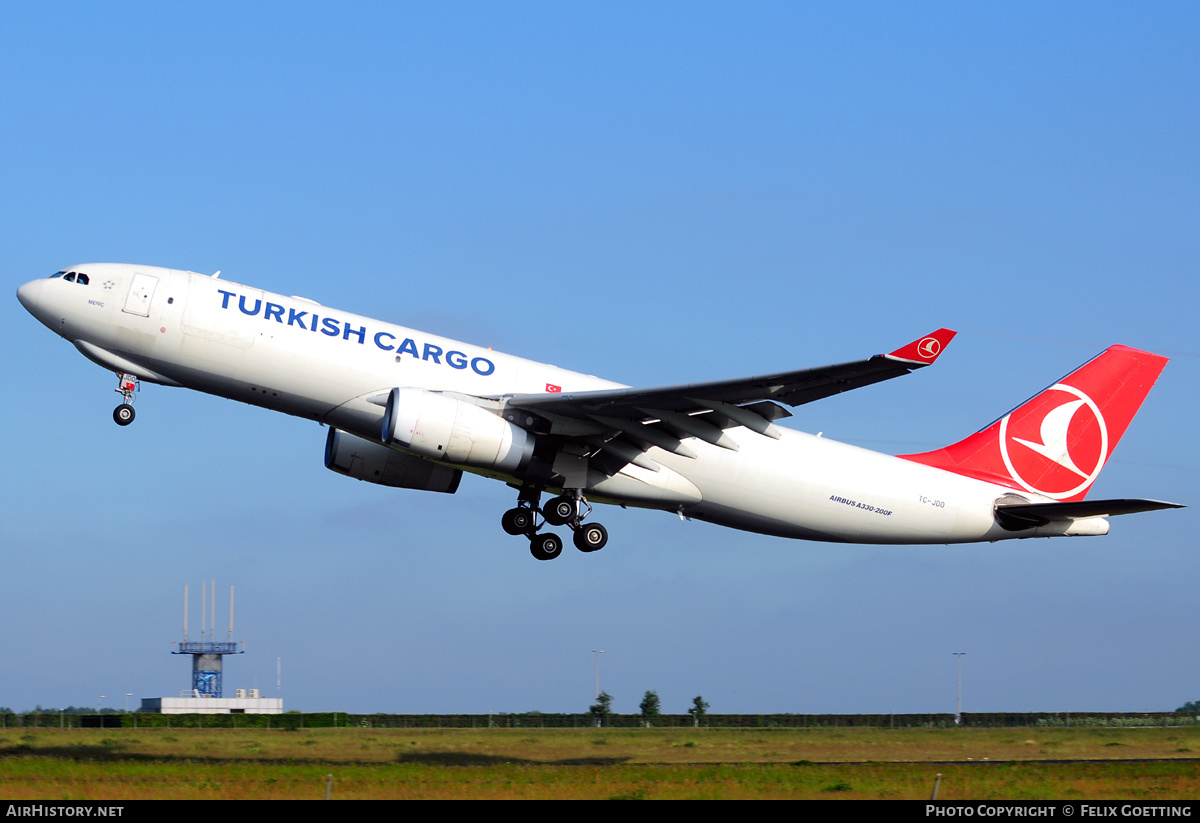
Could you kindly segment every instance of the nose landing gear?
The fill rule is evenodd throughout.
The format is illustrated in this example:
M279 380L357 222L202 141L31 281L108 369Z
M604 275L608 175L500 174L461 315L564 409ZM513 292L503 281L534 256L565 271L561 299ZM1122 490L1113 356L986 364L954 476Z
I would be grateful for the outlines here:
M121 426L128 426L135 418L135 412L132 405L135 393L139 387L138 380L134 377L122 373L118 373L119 386L114 390L122 395L124 402L115 409L113 413L114 421Z

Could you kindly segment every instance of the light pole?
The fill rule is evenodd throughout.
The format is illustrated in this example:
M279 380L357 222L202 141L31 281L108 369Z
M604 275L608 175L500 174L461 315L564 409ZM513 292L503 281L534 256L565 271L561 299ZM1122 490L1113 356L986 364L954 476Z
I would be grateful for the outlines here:
M963 652L952 653L957 659L957 668L958 672L957 683L957 709L955 717L955 725L961 725L962 703L962 658L967 653Z
M600 692L599 681L600 663L600 659L599 655L603 654L604 650L597 650L593 649L592 652L595 656L595 699L598 700Z
M98 715L101 711L101 702L105 697L105 695L102 694L98 695L97 708Z

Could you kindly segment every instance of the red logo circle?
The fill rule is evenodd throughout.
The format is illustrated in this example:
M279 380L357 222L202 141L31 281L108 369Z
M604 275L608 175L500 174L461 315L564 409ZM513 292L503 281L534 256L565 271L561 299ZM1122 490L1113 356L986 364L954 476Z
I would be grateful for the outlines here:
M1001 450L1005 465L1013 479L1026 489L1056 499L1066 499L1084 492L1095 480L1103 466L1108 453L1108 432L1103 416L1093 400L1077 388L1059 383L1002 419L999 433Z
M919 342L917 346L917 351L920 356L927 359L935 358L939 353L941 349L941 343L935 337L926 337Z

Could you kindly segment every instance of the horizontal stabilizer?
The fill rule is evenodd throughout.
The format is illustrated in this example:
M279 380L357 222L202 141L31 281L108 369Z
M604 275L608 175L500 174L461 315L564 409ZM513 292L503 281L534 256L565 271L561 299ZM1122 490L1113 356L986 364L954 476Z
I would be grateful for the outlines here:
M1173 508L1184 508L1182 504L1146 499L1110 499L1102 500L1023 504L1004 504L996 506L996 517L1003 527L1015 530L1045 525L1051 522L1092 517L1102 517Z

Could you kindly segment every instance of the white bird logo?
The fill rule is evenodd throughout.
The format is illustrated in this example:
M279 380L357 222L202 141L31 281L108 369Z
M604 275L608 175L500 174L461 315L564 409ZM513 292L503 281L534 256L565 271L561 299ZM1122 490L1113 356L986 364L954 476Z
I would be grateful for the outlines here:
M919 355L925 358L933 358L940 352L941 346L940 342L936 338L928 337L921 340L917 348Z
M1067 439L1070 423L1075 413L1086 401L1081 398L1061 405L1046 414L1040 425L1040 435L1042 442L1038 443L1016 437L1012 439L1083 478L1088 478L1088 473L1077 468L1069 453Z

